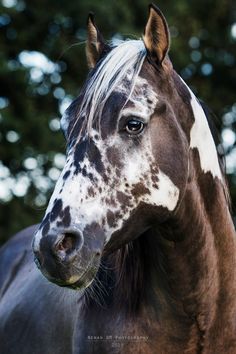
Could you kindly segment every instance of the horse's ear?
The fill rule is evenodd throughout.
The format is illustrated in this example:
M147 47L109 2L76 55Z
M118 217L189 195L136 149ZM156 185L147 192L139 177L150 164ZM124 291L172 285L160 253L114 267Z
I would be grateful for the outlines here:
M86 44L86 53L88 65L92 69L96 64L104 50L108 47L105 42L95 23L94 18L94 16L91 12L88 17L87 24L87 30L88 36Z
M170 42L170 37L167 23L165 18L161 11L152 3L149 7L149 17L145 29L144 33L143 38L144 43L147 50L152 57L157 60L160 65L165 58L167 54L169 48Z

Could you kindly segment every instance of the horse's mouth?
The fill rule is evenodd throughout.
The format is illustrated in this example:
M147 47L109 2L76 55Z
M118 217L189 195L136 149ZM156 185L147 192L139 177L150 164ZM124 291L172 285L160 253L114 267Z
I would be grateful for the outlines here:
M61 287L66 287L71 289L80 290L87 288L91 284L95 277L97 273L100 266L101 258L101 252L95 252L91 257L91 259L86 261L87 257L74 260L70 262L62 262L61 260L57 259L55 263L51 263L51 268L49 267L42 266L42 264L38 262L37 257L35 260L36 265L43 275L51 282Z
M87 288L93 281L96 275L100 265L100 256L99 259L95 255L90 261L86 268L85 269L79 276L77 273L65 280L57 279L48 279L52 282L56 284L61 287L64 287L76 290L81 290ZM72 264L70 266L71 268L75 267L76 268L77 267Z
M92 267L94 266L87 268L77 281L75 281L75 282L63 285L62 286L76 290L81 290L87 288L93 281L97 273L99 267Z

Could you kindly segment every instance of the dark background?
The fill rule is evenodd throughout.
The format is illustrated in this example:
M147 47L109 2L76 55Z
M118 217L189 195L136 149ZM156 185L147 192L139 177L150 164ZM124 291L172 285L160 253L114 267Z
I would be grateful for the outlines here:
M121 35L125 37L140 37L146 23L149 1L141 0L70 0L0 0L0 243L4 241L11 235L26 226L41 221L47 202L64 161L65 143L59 128L59 118L71 100L76 97L87 72L85 56L86 22L89 11L96 13L96 21L106 39ZM222 0L183 0L169 1L159 0L157 4L165 15L169 24L172 38L172 44L170 55L175 68L197 95L205 101L218 116L215 123L222 139L226 155L228 177L232 199L232 205L236 205L236 144L235 140L236 120L236 1Z

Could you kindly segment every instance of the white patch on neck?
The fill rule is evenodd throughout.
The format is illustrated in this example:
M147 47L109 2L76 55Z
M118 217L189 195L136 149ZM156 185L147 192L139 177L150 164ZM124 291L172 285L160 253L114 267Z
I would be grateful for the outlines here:
M197 148L199 155L200 160L201 168L204 173L210 172L213 177L217 177L222 180L222 176L220 168L216 149L215 145L205 114L201 105L191 90L181 78L182 82L185 84L189 91L191 96L191 104L195 120L195 121L191 129L190 136L190 146L193 150L193 148Z

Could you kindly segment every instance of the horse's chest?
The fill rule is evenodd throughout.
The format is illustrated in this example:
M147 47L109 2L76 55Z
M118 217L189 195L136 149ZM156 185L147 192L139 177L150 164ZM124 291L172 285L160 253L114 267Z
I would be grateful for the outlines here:
M94 353L111 354L122 353L129 354L133 353L148 354L156 354L157 342L157 325L154 323L149 323L144 319L140 318L132 319L127 319L121 314L110 313L105 311L100 313L89 313L83 320L79 319L77 323L74 338L74 349L73 354L90 354Z

